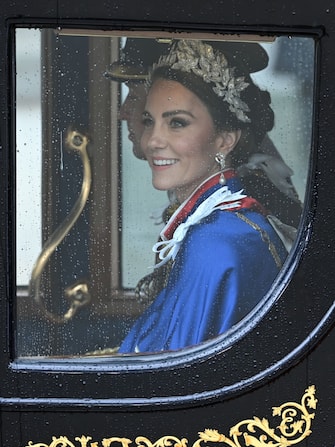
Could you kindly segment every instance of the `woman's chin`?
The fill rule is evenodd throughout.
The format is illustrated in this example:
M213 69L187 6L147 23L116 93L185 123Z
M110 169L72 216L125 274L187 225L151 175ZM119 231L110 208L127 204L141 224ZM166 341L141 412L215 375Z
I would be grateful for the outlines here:
M162 191L168 191L168 190L172 189L171 185L163 182L157 182L153 181L152 184L155 189Z

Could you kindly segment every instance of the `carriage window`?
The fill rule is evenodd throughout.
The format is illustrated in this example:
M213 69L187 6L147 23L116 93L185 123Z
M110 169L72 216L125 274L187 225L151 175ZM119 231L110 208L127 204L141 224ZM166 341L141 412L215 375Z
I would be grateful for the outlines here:
M116 356L178 350L214 339L235 327L265 299L295 243L305 199L312 139L314 60L314 40L306 37L282 36L273 37L209 35L161 35L73 30L17 28L16 33L16 207L17 357Z

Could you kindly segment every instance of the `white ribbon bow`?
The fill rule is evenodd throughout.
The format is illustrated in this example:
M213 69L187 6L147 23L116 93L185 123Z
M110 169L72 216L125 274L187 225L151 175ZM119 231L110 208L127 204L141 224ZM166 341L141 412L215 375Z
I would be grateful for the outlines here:
M185 237L189 228L196 224L216 210L224 210L238 207L240 204L239 200L244 198L247 196L242 194L242 190L235 193L232 193L226 185L215 192L199 205L195 212L189 216L185 222L180 224L175 230L172 239L158 242L154 245L152 250L156 253L159 253L158 257L161 261L154 266L155 269L165 264L171 258L174 260L180 248L181 243ZM164 234L164 228L160 235ZM170 222L166 225L169 226ZM229 203L223 203L225 202L231 202Z

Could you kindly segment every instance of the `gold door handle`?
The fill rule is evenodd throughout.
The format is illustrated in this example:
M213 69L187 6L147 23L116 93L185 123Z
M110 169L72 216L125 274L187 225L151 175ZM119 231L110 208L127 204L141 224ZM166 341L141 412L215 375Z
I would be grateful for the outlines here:
M65 293L70 301L70 306L67 312L63 315L57 315L46 309L40 291L41 276L46 265L50 257L69 232L80 216L86 204L90 190L92 178L89 158L87 153L88 137L76 130L68 129L66 137L66 145L69 150L79 152L83 166L83 178L81 191L79 196L70 212L62 222L51 235L44 245L40 254L37 259L33 268L29 285L29 295L38 305L46 317L50 320L57 323L65 323L74 316L78 309L90 301L90 295L87 283L76 284L65 289Z

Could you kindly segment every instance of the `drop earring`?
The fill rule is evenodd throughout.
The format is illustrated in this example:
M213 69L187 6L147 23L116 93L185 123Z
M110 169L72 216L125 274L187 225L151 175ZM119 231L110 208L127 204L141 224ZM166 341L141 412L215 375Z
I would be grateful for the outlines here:
M225 156L224 154L219 152L215 156L215 161L220 165L220 169L221 173L219 181L220 184L223 185L227 182L226 181L223 171L225 168Z

